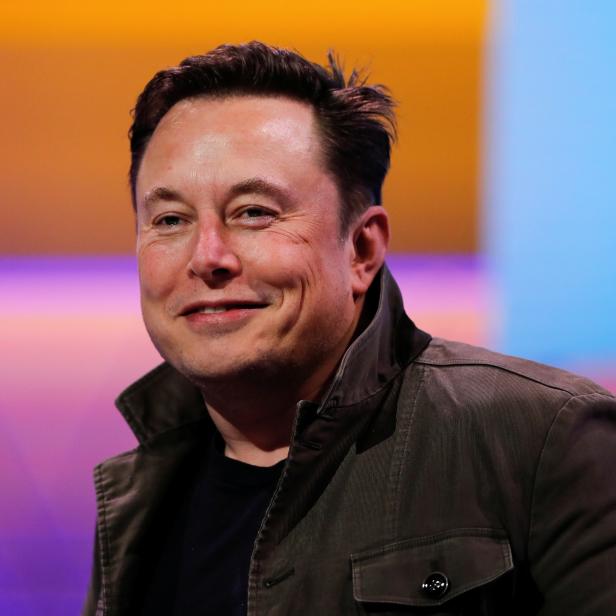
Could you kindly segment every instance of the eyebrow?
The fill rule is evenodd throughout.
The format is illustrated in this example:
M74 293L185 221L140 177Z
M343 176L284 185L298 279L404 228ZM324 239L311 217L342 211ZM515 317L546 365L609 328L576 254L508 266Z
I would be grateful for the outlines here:
M148 191L144 197L143 203L145 208L147 209L155 203L159 201L183 201L181 194L177 191L163 186L159 186L149 191Z
M290 205L292 202L291 194L285 189L259 177L256 177L245 180L234 185L229 190L227 196L228 200L246 194L255 194L269 197L277 201L282 205Z
M253 177L235 184L227 191L226 200L229 201L239 196L249 194L255 194L269 197L277 201L284 206L290 205L292 202L291 194L285 189L259 177ZM185 202L184 198L180 192L164 186L158 186L146 193L143 200L144 208L149 208L157 202L162 201L169 202L174 201Z

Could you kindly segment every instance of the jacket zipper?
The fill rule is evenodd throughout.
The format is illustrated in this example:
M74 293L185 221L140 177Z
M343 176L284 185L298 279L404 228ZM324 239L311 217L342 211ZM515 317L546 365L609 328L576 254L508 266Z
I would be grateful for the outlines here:
M296 440L298 424L301 412L302 400L297 405L296 411L292 428L291 445L290 450L281 474L260 525L251 555L248 582L247 616L256 616L256 608L253 601L251 601L250 593L251 583L256 582L255 577L255 555L260 543L261 543L263 530L268 521L271 510L285 481L292 456L293 447ZM258 585L254 583L255 595L258 591Z

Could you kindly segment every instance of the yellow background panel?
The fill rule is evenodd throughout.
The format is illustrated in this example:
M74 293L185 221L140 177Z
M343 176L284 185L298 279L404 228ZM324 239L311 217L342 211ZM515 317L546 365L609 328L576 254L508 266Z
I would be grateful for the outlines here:
M337 50L347 65L368 68L372 82L386 83L399 103L400 140L394 151L392 168L383 197L393 223L392 249L420 252L473 252L476 248L479 160L481 71L485 4L484 0L416 1L399 2L313 2L309 5L289 2L243 2L105 3L2 3L0 19L0 63L3 75L0 108L3 146L0 152L2 180L1 200L5 230L0 239L0 252L7 254L121 253L133 251L132 215L127 184L129 111L146 81L159 69L175 64L188 55L204 52L221 43L260 39L273 44L295 48L314 61L322 62L329 47Z

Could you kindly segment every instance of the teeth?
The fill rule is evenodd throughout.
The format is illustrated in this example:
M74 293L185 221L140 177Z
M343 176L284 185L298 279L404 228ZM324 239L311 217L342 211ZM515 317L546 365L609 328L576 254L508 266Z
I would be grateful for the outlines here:
M198 312L208 314L225 312L227 309L224 307L204 307L200 309L199 308Z

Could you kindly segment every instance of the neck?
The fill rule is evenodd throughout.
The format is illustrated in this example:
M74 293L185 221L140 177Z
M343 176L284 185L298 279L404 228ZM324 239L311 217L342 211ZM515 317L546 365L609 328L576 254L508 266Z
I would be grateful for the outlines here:
M270 466L287 457L291 441L297 405L300 400L319 401L329 385L337 363L299 383L292 383L292 375L278 375L267 378L262 375L247 376L224 383L202 384L202 393L208 412L225 443L225 456L258 466Z
M295 407L273 410L268 413L260 412L255 408L249 412L233 411L226 409L220 410L214 407L210 403L206 403L210 415L225 443L225 456L256 466L271 466L287 457L289 449L295 413Z

